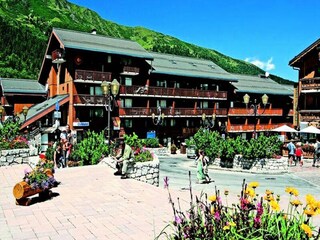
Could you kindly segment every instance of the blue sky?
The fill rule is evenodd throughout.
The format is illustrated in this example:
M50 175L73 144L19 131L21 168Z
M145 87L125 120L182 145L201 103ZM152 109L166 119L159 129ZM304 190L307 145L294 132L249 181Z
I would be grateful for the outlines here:
M223 54L234 58L251 62L257 65L262 69L283 78L298 82L298 71L288 66L289 61L319 38L320 18L320 0L314 0L197 0L94 0L70 0L68 1L90 9L98 13L103 18L127 26L140 26L175 37L181 40L203 47L216 50Z

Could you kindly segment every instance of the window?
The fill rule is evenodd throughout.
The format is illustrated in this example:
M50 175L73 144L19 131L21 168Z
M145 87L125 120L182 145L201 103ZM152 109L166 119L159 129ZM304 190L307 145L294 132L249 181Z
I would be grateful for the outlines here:
M125 119L124 124L126 128L132 128L132 119Z
M203 101L201 102L200 103L200 108L204 109L207 108L208 108L208 101Z
M122 101L121 106L125 107L126 108L131 108L132 106L132 99L131 98L128 98L121 100Z
M157 80L157 84L156 82L157 86L158 87L167 87L167 83L166 80Z
M201 90L208 90L208 84L201 84L200 87Z
M173 127L176 125L176 120L175 119L171 119L170 122L170 126Z
M157 100L157 107L160 106L162 108L166 108L167 107L166 100Z
M132 78L130 77L125 77L125 86L132 86Z
M100 96L103 95L102 90L100 86L90 86L90 95L96 95Z

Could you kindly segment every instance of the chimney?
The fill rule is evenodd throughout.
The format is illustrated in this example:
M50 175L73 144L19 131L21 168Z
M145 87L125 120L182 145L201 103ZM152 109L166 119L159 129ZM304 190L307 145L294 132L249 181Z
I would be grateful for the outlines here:
M91 34L96 35L97 32L96 29L92 29Z

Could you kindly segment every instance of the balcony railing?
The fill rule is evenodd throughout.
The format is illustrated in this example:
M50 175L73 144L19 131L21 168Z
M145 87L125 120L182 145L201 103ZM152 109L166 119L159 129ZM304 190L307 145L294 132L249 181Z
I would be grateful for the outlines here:
M300 113L300 121L306 122L315 121L320 121L320 110L301 110L299 111Z
M252 109L240 108L230 108L228 114L230 116L244 116L253 115L253 113L254 113ZM271 109L265 109L264 113L262 108L257 110L257 115L274 116L282 116L283 112L283 110L279 108L273 108Z
M134 75L138 75L140 70L138 67L124 66L123 69L123 74Z
M157 87L153 87L151 86L147 87L143 86L121 86L120 93L120 94L125 95L131 95L142 96L140 95L146 96L144 95L153 96L161 96L166 97L171 96L177 98L183 97L184 98L190 98L217 99L221 99L226 100L227 98L227 92L225 91L202 90L194 89L185 89Z
M73 100L74 105L103 105L105 101L104 98L104 96L96 96L88 94L77 94L79 95L74 95L74 100Z
M320 89L320 77L315 77L317 78L305 78L300 80L301 84L301 90L307 90L316 89Z
M90 81L92 82L97 81L97 83L101 83L103 81L111 81L111 73L109 72L92 71L86 70L75 70L75 82L85 82Z
M253 132L254 130L254 124L229 124L227 128L228 132ZM256 127L256 131L270 131L285 124L289 125L293 125L289 123L279 123L277 124L257 124Z
M208 116L212 115L214 113L218 116L226 116L227 114L227 109L203 109L183 108L162 108L161 111L163 113L167 116L180 117L184 117L188 116L195 117L199 117L204 113ZM150 108L142 107L133 107L131 108L120 108L119 110L120 116L140 116L144 117L153 115L151 114L153 113L158 114L158 110L154 107Z

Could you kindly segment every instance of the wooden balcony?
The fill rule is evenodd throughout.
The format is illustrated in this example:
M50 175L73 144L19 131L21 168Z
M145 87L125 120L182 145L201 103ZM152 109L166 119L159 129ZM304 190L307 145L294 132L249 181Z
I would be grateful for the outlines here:
M230 132L253 132L254 130L254 124L246 124L248 125L240 124L229 124L227 128L227 131ZM256 127L256 131L269 131L276 128L281 126L285 124L289 125L289 126L293 124L287 123L279 123L277 124L257 124Z
M253 115L254 113L252 109L240 108L229 108L228 116L246 116ZM284 111L280 108L265 109L264 113L263 111L263 107L262 109L258 109L257 114L257 115L268 116L282 116L283 112Z
M51 58L53 63L57 63L58 64L66 62L66 60L64 58L64 53L62 49L58 49L54 50L51 54Z
M111 81L111 73L109 72L92 71L86 70L81 70L77 69L79 70L75 70L75 77L74 82L88 82L100 84L103 82L101 81Z
M299 111L300 115L300 121L306 122L319 121L320 121L320 109L316 109L318 110L301 110Z
M104 96L96 96L88 94L81 94L77 95L74 95L74 99L73 102L75 106L88 106L99 105L103 105L105 102Z
M137 67L128 66L124 66L123 69L123 70L122 74L127 75L138 75L140 71L141 70Z
M153 87L151 86L147 87L143 86L121 86L120 90L120 94L124 96L143 96L164 97L185 98L200 99L198 98L205 99L214 99L227 100L227 92L225 91L200 90L196 89L185 89L157 87Z
M300 80L301 84L301 90L316 90L320 89L320 77L315 77L317 78L305 78Z
M204 112L207 116L208 116L212 115L215 111L216 116L222 116L226 117L227 113L227 109L204 109L182 108L162 108L160 112L165 114L165 116L176 117L201 117ZM142 107L133 107L131 108L120 108L119 111L120 116L127 117L125 116L138 117L147 117L152 115L152 113L157 114L155 115L159 114L158 110L154 107L150 108Z

